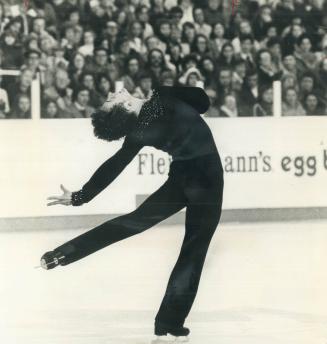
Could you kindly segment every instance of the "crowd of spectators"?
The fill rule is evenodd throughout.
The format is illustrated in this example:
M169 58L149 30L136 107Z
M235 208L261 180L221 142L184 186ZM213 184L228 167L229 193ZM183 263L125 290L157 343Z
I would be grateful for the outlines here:
M216 117L261 116L271 116L273 105L272 82L281 79L283 97L282 114L286 116L313 115L326 115L327 95L327 0L239 0L234 7L231 0L32 0L26 10L21 0L0 0L0 69L11 69L20 70L20 77L0 75L0 118L29 118L31 114L30 88L33 78L39 75L41 83L42 118L66 118L89 117L94 109L103 103L109 91L114 91L117 81L121 81L129 92L140 98L150 98L153 88L161 85L176 85L195 86L202 84L210 99L211 105L205 116Z

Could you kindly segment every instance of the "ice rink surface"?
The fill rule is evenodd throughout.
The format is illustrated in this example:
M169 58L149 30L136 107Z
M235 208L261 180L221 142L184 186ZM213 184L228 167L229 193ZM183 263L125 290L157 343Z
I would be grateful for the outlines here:
M34 268L44 252L50 250L86 230L38 231L30 232L0 233L0 270L1 274L0 291L0 344L154 344L153 320L162 298L170 272L177 257L183 236L183 226L157 226L140 235L106 248L78 262L49 271ZM209 250L196 302L186 323L191 329L190 344L327 344L327 221L296 223L223 224L219 226Z

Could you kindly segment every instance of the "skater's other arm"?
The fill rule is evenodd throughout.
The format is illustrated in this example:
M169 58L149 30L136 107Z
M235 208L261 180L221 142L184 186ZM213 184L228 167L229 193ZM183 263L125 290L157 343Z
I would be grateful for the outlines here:
M210 105L210 101L208 96L202 88L198 87L182 87L176 86L172 87L168 86L159 86L158 89L159 93L169 96L177 98L192 106L197 112L201 114L205 113L208 109Z
M110 184L124 169L133 159L142 147L141 145L131 144L126 138L122 146L112 157L107 160L97 169L88 182L84 185L80 191L74 192L72 194L72 205L77 206L90 201Z

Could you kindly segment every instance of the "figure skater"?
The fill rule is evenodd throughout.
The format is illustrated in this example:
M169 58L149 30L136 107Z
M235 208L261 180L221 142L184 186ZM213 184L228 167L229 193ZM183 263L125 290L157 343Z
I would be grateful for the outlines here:
M108 99L103 106L92 114L92 123L96 137L109 141L125 138L121 148L98 168L91 178L79 191L70 192L62 184L63 195L50 197L49 205L57 204L79 206L90 201L111 183L124 169L144 146L151 146L166 152L172 156L172 160L167 180L136 209L129 213L112 219L44 254L41 258L41 266L46 269L51 269L59 265L66 265L85 257L109 245L147 230L170 216L186 207L185 224L185 234L179 256L169 279L165 294L154 322L154 333L159 336L170 334L174 336L187 336L190 331L183 325L190 311L197 292L203 266L209 245L220 219L223 193L223 167L211 131L206 123L200 115L206 112L209 106L209 99L204 91L197 87L157 87L150 99L146 100L136 98L130 95L126 89L108 95Z

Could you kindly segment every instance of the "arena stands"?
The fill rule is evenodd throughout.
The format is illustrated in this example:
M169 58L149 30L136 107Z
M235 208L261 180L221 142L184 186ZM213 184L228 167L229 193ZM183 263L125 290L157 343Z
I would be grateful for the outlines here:
M201 82L210 98L211 106L205 117L272 116L273 99L272 84L275 80L281 80L283 93L282 116L327 115L327 0L241 0L232 8L232 0L30 0L28 9L25 9L23 0L0 0L0 119L31 118L31 105L30 92L32 80L38 75L41 83L41 118L66 118L89 117L93 110L102 103L109 91L114 91L117 81L123 82L128 91L138 97L147 98L151 96L153 87L160 85L179 85L194 86ZM19 77L3 72L12 70L19 71Z

